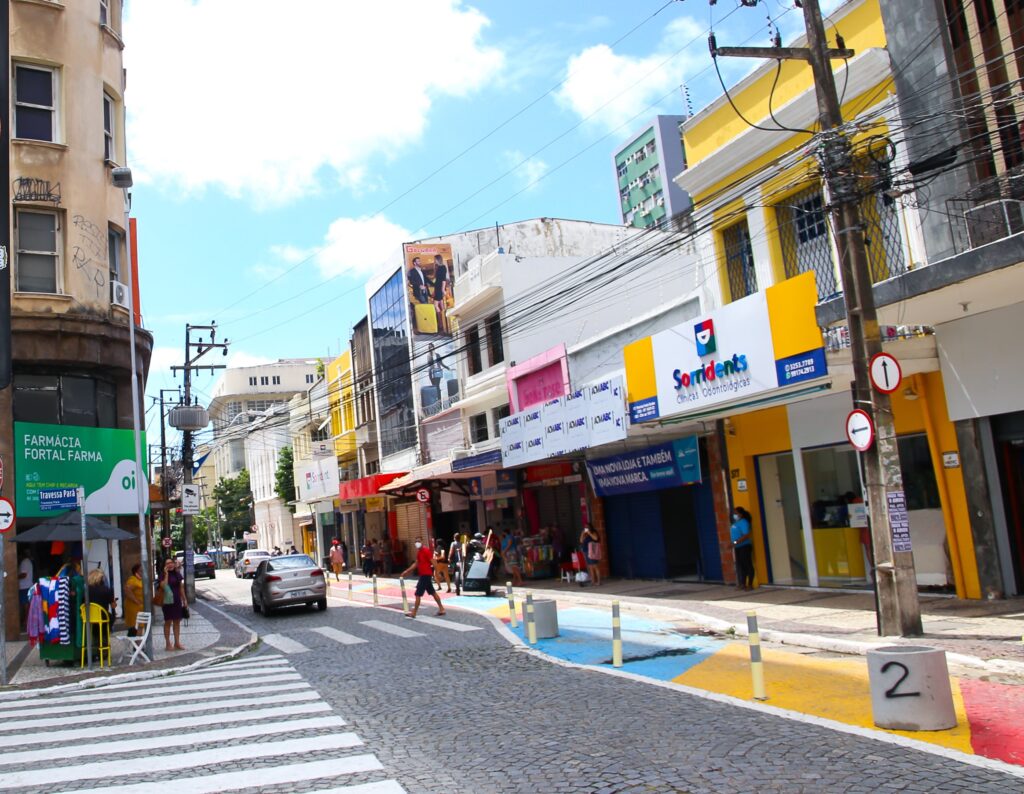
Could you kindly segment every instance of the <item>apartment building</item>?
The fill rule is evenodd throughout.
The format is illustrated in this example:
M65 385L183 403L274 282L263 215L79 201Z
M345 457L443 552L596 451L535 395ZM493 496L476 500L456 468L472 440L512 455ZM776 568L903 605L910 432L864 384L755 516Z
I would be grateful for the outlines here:
M642 228L658 225L689 208L689 198L671 179L685 169L686 163L681 128L687 117L679 115L659 115L635 134L612 155L618 192L620 213L624 224Z

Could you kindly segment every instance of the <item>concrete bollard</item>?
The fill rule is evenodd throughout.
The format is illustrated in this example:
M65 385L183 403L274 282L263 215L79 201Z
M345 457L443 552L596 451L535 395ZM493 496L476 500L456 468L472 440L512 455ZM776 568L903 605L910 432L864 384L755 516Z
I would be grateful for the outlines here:
M534 645L537 643L536 625L534 619L534 609L532 593L527 593L526 599L525 616L527 631L527 636L529 644Z
M867 660L874 725L884 729L914 731L930 731L945 730L956 727L957 722L946 658L945 651L925 646L887 646L867 651Z
M378 580L375 574L372 578L373 604L375 606L379 606L378 591Z
M353 575L350 570L348 573L348 596L349 600L353 600Z
M620 604L617 600L612 602L612 634L613 656L613 666L618 668L623 666L623 661L621 631Z
M404 578L400 578L399 580L401 592L402 604L402 608L404 613L408 613L409 611L405 580Z
M506 582L506 589L509 607L510 621L511 628L517 628L518 624L514 599L513 588L511 582Z
M748 611L747 616L747 622L753 693L754 699L763 701L768 699L766 695L764 673L756 611Z

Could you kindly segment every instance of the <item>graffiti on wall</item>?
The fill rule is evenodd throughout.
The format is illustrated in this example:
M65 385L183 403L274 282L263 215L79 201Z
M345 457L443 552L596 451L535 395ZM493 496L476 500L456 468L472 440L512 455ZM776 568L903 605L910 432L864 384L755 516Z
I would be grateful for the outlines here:
M28 177L19 177L13 181L13 201L49 202L59 207L61 201L61 188L60 183L52 184L46 180Z
M105 296L107 281L108 266L106 234L103 229L80 214L73 215L72 224L74 229L73 236L72 260L77 270L82 271L94 282L98 300Z

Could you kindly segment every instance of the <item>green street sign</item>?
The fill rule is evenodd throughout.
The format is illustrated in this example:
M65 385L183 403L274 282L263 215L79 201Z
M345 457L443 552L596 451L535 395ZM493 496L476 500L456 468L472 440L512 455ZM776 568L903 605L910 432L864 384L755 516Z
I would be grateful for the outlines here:
M45 517L53 514L40 509L39 494L40 489L84 487L86 495L86 513L90 515L138 515L137 488L141 487L147 514L149 509L148 483L143 472L141 477L136 474L134 434L131 430L85 427L15 422L15 440L16 504L19 517ZM142 450L147 449L144 431L141 437Z

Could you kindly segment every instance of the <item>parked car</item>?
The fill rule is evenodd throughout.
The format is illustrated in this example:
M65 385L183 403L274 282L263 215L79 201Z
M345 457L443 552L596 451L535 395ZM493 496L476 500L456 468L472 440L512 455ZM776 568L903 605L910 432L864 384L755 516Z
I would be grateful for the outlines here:
M260 561L251 586L252 605L254 612L269 615L279 607L298 604L315 605L321 610L325 610L327 606L326 590L327 586L323 569L304 553L274 557Z
M216 577L216 563L210 556L203 554L195 553L193 558L194 562L194 574L195 578L199 578L204 577L212 579ZM178 551L175 555L176 560L182 569L184 564L184 551Z
M241 578L250 578L254 575L259 564L264 560L270 558L271 554L267 550L253 549L249 549L239 554L235 566L235 576Z

